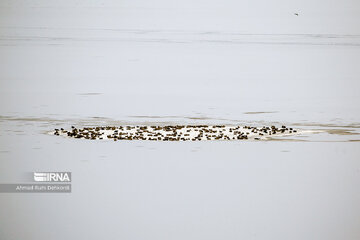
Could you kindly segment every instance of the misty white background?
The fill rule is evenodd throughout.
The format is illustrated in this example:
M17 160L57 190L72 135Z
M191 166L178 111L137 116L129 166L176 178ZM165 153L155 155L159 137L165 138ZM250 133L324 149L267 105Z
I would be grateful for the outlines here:
M18 182L24 173L36 171L71 171L73 175L73 192L69 194L0 194L0 239L6 239L212 239L360 239L360 217L360 167L359 158L360 94L360 5L358 1L199 1L129 1L13 1L1 0L0 8L0 182ZM53 128L115 124L200 123L207 122L260 125L279 124L316 129L336 130L340 134L321 134L298 137L296 141L274 142L219 142L177 143L79 141L47 135Z

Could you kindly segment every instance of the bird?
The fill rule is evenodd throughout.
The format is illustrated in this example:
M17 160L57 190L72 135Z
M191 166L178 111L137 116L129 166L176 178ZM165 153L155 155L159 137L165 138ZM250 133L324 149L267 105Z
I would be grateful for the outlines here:
M299 14L298 13L294 13L294 15L299 16Z

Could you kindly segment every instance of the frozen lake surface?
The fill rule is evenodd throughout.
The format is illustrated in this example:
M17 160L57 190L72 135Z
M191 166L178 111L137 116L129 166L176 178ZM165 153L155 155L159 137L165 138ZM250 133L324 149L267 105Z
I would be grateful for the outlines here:
M0 193L0 239L157 239L313 239L336 240L360 238L360 103L360 28L360 5L355 1L294 1L290 3L279 1L255 1L251 3L238 1L126 1L114 2L62 1L58 3L41 1L0 1L0 183L17 183L24 173L40 171L71 171L73 178L71 194ZM91 141L58 137L46 134L56 128L132 125L137 124L216 124L266 126L274 124L322 132L282 138L277 141L215 141L203 142Z

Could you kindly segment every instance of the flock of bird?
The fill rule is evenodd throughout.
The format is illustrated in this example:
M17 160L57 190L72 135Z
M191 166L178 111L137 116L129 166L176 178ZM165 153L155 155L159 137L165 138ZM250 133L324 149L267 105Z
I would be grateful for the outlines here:
M55 129L54 135L61 136L66 136L79 139L100 140L106 139L115 141L120 140L137 140L160 141L191 141L214 140L245 140L249 139L258 140L263 139L269 136L292 134L298 131L285 126L277 127L273 126L269 127L233 126L217 125L210 126L208 125L169 125L167 126L122 126L116 127L112 126L98 127L90 127L78 128L72 126L71 130L59 129Z

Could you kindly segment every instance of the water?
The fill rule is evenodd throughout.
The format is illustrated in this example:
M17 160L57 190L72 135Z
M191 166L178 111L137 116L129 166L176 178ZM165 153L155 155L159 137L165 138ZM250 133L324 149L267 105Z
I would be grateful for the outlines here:
M358 29L360 5L350 0L336 3L303 1L284 4L280 1L243 3L236 1L189 1L175 2L158 0L150 4L137 1L69 2L21 2L1 1L0 8L0 183L19 182L25 173L37 171L71 171L73 175L73 191L69 194L0 194L0 239L7 239L131 239L360 239L360 190L356 187L360 182L359 142L360 126L359 88L360 34ZM103 142L61 138L46 133L59 127L134 124L186 124L243 124L259 126L274 124L321 131L316 133L270 141L157 142L131 141Z

